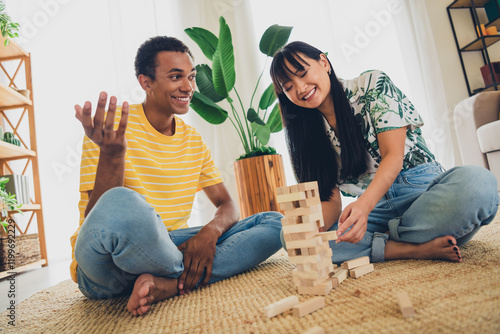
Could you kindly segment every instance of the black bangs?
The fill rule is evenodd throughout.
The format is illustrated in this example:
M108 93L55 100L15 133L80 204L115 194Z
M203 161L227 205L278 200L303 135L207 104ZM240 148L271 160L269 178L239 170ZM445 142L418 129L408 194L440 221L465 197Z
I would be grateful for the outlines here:
M283 83L291 80L291 75L296 76L296 71L304 71L304 64L309 66L309 63L302 58L299 54L291 52L292 51L286 49L282 49L275 54L270 70L272 79L275 89L280 89L276 92L279 94L283 93L282 87ZM295 69L295 72L285 64L285 59L289 63L291 67Z

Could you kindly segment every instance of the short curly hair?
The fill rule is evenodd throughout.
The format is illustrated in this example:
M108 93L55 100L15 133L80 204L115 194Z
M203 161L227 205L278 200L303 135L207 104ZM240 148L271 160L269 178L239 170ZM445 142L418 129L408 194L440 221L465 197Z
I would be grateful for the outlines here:
M156 63L156 55L162 51L170 51L187 53L194 61L194 58L188 47L182 42L176 38L165 36L157 36L151 38L143 43L139 48L137 52L134 64L137 79L141 73L142 74L154 80L156 80L155 72L157 64Z

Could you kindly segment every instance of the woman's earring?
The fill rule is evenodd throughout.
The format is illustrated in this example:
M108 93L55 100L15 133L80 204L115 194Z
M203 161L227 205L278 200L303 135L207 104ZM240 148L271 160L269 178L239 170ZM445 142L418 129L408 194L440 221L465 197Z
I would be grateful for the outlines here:
M330 76L331 72L331 68L329 68L328 73Z

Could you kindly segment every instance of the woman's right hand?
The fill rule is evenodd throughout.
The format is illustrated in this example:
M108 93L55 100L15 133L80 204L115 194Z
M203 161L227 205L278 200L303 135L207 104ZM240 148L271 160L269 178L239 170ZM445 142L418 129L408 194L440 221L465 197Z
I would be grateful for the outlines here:
M114 130L114 121L116 113L117 99L113 95L110 99L108 112L105 121L104 119L107 96L107 92L101 92L99 96L96 112L94 118L92 118L92 107L90 102L86 101L83 108L79 105L75 105L76 117L81 123L84 129L86 136L99 146L101 154L105 154L111 157L116 157L125 155L127 145L125 136L125 132L127 125L129 110L129 106L127 102L122 103L121 118L117 130Z

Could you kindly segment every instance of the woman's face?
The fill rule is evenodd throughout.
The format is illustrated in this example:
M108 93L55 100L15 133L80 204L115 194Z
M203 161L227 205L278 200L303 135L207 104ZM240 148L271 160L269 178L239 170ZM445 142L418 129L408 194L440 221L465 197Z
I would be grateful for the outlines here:
M312 109L317 108L324 114L333 112L333 103L330 92L331 84L329 74L330 66L324 54L321 54L319 61L310 58L302 54L298 55L309 64L302 63L304 69L298 69L294 67L285 59L285 66L295 74L290 76L290 80L282 83L282 90L291 102L299 106Z

